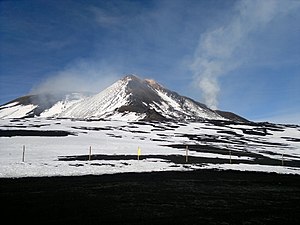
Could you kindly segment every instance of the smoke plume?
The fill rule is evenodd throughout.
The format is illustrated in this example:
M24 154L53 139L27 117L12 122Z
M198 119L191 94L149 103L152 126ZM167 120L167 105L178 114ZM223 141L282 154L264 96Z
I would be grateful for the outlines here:
M55 73L49 75L47 79L43 80L40 84L32 88L31 93L34 94L55 94L73 92L84 92L95 93L99 92L110 85L117 80L118 80L121 75L117 70L103 63L98 63L89 61L85 61L81 60L73 63L62 70Z
M247 59L247 52L249 52L249 45L246 44L249 40L249 36L258 32L262 32L267 25L271 23L274 18L286 15L289 11L299 7L299 2L295 1L289 1L289 2L277 0L244 0L236 2L233 15L230 19L214 29L202 34L197 48L194 54L193 60L191 64L191 69L194 75L194 79L198 86L202 91L203 99L209 108L216 109L218 106L218 96L220 91L219 78L228 74L232 71L243 65Z

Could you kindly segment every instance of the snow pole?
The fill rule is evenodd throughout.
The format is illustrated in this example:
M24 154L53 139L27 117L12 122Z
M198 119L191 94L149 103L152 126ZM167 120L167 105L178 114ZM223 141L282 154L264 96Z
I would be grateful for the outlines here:
M23 145L23 149L22 158L22 162L26 161L25 160L25 145Z
M229 150L230 160L230 165L232 163L231 154L231 150Z
M188 161L188 155L189 151L188 153L189 149L188 151L188 145L186 145L186 155L185 160L186 164Z
M92 149L90 145L89 152L89 162L91 159L91 155Z
M141 154L141 150L139 146L138 148L137 159L139 160Z
M282 163L282 166L284 166L284 156L282 152L282 161L281 159Z

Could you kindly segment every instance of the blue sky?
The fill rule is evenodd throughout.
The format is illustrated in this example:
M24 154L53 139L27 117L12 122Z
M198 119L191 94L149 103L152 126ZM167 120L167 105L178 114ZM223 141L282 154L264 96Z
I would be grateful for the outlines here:
M26 1L0 1L0 105L19 96L42 91L91 91L98 92L126 74L136 74L142 77L155 79L166 87L179 93L204 103L211 107L234 112L252 120L266 120L274 122L300 123L300 0L254 0L246 1L226 0L107 0L97 1L81 0L72 1L64 0L28 0Z

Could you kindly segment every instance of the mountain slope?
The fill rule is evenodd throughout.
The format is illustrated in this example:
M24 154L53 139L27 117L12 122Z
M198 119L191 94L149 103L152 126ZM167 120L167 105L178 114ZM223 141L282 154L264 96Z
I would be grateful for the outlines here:
M212 110L204 105L189 98L167 89L155 81L147 79L141 79L133 75L128 75L113 84L98 94L87 96L87 94L76 93L68 94L45 94L25 96L10 102L0 107L0 118L18 118L39 116L40 117L53 117L83 119L102 119L125 120L200 120L206 119L221 120L248 121L232 113Z
M60 117L81 118L102 118L107 116L107 114L112 113L117 109L128 102L129 94L125 91L126 85L126 81L123 79L116 82L103 91L95 95L85 99L78 103L73 105L59 115Z
M81 100L89 94L79 93L58 93L56 94L39 94L23 96L7 103L1 106L0 107L0 119L9 118L21 118L38 116L43 117L53 117L59 114L67 108Z
M60 117L83 118L89 118L126 119L131 119L136 120L140 119L153 120L178 119L182 120L189 119L205 118L206 119L225 119L214 111L209 109L204 105L182 96L165 88L153 80L143 80L133 75L129 75L118 81L103 91L96 95L88 98L78 103L73 105L65 111L60 114Z

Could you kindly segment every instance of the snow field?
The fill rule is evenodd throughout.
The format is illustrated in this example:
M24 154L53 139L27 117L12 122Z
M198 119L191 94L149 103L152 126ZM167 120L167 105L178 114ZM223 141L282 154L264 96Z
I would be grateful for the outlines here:
M58 161L61 156L73 156L88 155L91 145L93 155L137 155L137 150L140 146L143 155L180 155L185 156L185 149L173 148L166 145L189 145L214 147L228 152L232 150L231 160L244 160L253 162L254 158L250 156L237 156L233 151L248 152L258 154L267 158L280 160L284 153L284 160L300 160L300 141L290 141L285 138L298 138L300 133L299 128L282 127L282 131L267 130L270 135L259 137L243 133L241 129L254 129L250 125L226 126L217 126L207 122L197 123L131 123L123 121L84 121L65 119L32 118L28 119L13 120L5 119L0 121L0 130L20 130L53 131L57 130L70 132L74 135L59 137L37 136L26 136L0 137L0 177L47 176L59 176L132 172L142 172L172 170L209 169L226 169L300 174L300 165L295 167L248 164L244 163L226 164L213 163L197 164L176 164L170 161L160 159L126 160L102 160L80 161ZM230 155L206 151L199 151L189 150L189 156L229 160ZM217 131L231 131L244 136L240 138L228 133L221 133ZM23 146L25 146L25 162L22 162ZM195 135L196 139L190 138L185 135ZM245 144L238 144L242 140Z

